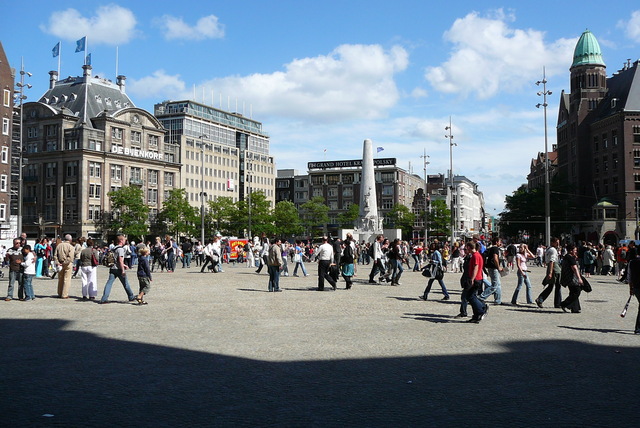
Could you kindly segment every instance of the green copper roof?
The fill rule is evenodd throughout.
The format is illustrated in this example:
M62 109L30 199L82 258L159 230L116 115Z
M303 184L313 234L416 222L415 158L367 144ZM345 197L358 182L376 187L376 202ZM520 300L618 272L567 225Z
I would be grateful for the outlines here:
M588 30L582 33L582 34L575 47L572 67L583 65L600 65L605 66L599 44L594 35Z

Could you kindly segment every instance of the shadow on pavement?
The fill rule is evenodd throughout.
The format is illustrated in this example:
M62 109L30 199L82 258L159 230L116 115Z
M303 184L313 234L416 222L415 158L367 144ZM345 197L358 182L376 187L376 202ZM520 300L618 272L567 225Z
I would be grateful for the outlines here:
M53 426L68 427L91 426L284 426L317 427L496 426L634 426L638 418L633 399L638 393L640 350L560 340L507 342L502 344L503 352L473 354L472 349L452 351L451 355L335 360L269 362L106 338L89 333L66 330L66 320L0 320L3 344L0 361L4 370L0 390L2 399L1 426ZM428 348L429 337L415 343Z

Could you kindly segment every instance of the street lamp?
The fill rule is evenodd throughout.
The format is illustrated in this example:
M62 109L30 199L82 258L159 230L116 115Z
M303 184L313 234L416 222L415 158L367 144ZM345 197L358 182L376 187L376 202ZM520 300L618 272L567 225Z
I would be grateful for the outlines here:
M17 232L16 236L20 236L22 232L23 208L23 101L27 98L24 94L25 89L33 88L31 84L25 84L24 80L25 76L31 77L32 73L25 71L23 58L21 58L20 82L16 84L17 89L14 91L18 94L19 106L19 112L20 116L19 121L19 152L18 175L18 185L17 194L18 198L17 227Z
M450 159L449 182L450 195L451 223L451 245L453 246L455 239L455 219L454 200L454 196L453 192L454 188L453 179L453 170L452 151L453 145L457 146L457 144L453 142L451 115L449 121L449 126L445 127L445 130L449 132L444 136L449 140L450 154Z
M204 151L205 147L204 138L207 138L207 135L200 135L201 157L201 190L200 194L201 206L201 245L205 245L205 219L204 221L205 214L205 210L204 201L206 194L204 191L204 182L205 178L204 167Z
M252 233L252 229L251 206L251 186L252 172L247 169L245 173L247 185L248 205L248 238L250 242L253 240ZM248 165L250 164L245 164Z
M426 149L423 149L423 155L420 157L423 158L424 166L423 171L424 169L425 191L425 227L424 242L423 244L426 248L428 239L428 222L430 210L431 206L430 207L430 202L428 198L428 185L427 166L431 163L427 160L431 157L428 155L426 155Z
M546 76L545 67L543 67L543 80L535 82L538 87L541 83L543 86L543 90L536 93L539 96L543 96L543 104L539 103L535 106L538 108L543 107L544 117L544 132L545 150L544 154L545 160L545 245L550 246L551 231L550 216L550 193L549 170L548 142L547 119L547 95L551 95L553 93L545 88L547 83Z

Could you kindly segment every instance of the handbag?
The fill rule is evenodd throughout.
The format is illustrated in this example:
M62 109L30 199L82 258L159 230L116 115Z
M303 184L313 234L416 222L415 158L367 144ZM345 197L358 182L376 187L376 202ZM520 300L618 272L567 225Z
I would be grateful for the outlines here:
M583 283L581 287L584 292L589 293L592 291L592 288L589 282L583 277L581 277Z
M301 258L301 254L299 253L295 253L293 259L294 262L298 263L302 261Z
M426 277L427 278L431 278L432 274L430 266L430 264L422 269L422 276Z
M94 267L98 266L99 264L99 262L94 252L92 252L91 257L91 266Z

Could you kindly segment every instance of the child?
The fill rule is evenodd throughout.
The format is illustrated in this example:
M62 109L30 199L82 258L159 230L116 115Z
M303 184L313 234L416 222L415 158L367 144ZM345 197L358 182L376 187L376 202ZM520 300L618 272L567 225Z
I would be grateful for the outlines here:
M150 291L150 283L152 280L152 278L149 266L149 257L150 251L148 247L144 247L139 250L138 266L137 273L139 284L139 294L136 299L139 305L145 305L148 303L143 300L144 295Z
M23 285L25 296L24 300L27 301L36 299L35 298L32 284L32 280L36 273L36 258L34 254L31 250L30 245L24 245L23 250L23 254L24 260L21 264L24 270L22 277Z

